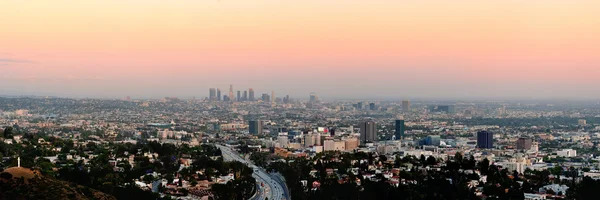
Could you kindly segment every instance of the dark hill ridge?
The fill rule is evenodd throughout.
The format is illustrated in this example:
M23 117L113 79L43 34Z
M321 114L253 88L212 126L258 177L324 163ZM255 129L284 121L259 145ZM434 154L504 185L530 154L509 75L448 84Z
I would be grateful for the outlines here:
M58 180L40 175L38 172L27 168L18 167L6 168L1 174L0 172L0 199L10 199L27 200L50 199L54 200L63 199L74 199L81 200L90 199L113 200L117 198L90 188Z

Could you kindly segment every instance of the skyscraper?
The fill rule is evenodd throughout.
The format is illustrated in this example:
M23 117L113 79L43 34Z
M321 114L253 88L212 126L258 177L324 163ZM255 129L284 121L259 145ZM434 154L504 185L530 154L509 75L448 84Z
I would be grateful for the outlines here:
M249 100L251 101L255 101L255 97L253 88L249 88Z
M376 141L376 123L372 121L367 121L360 124L360 144L362 145Z
M404 120L398 119L396 120L395 121L395 140L399 140L404 137L405 128L405 124Z
M376 107L375 103L370 103L369 106L369 110L375 110L376 108Z
M478 148L489 149L493 148L493 133L491 132L485 131L481 131L477 133L477 146Z
M262 134L262 122L259 120L252 120L250 121L249 122L249 133L255 135Z
M233 101L234 99L233 86L231 83L229 90L229 95L228 96L230 101Z
M242 100L244 101L248 101L248 92L246 91L243 92L243 96Z
M316 103L318 101L318 97L317 96L315 93L311 93L310 96L310 101L308 102L312 103Z
M270 96L268 94L264 93L264 95L263 93L261 99L263 103L266 102L270 102Z
M405 100L403 101L402 102L402 110L405 112L409 112L411 107L410 106L410 101L406 100Z
M241 101L241 91L238 90L237 93L237 100L238 102Z
M217 101L221 101L222 100L221 95L221 90L217 88Z
M275 95L273 90L270 97L271 99L271 103L274 103L275 101Z
M215 88L210 88L209 91L209 100L212 101L216 100L216 95Z

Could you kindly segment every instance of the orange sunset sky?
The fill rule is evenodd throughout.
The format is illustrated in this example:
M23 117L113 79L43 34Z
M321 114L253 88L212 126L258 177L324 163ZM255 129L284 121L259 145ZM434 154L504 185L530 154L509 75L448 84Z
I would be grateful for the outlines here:
M235 90L255 89L259 95L274 90L277 96L287 94L297 98L307 98L311 91L324 98L464 98L529 99L533 98L600 99L600 1L594 0L312 0L293 1L271 0L93 0L0 0L0 95L52 95L70 97L131 98L158 98L166 96L191 97L206 97L209 88L216 87L226 91L231 83Z

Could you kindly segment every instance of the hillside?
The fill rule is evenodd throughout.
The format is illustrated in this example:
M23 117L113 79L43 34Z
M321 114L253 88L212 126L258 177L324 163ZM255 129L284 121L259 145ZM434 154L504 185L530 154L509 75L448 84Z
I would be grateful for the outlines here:
M116 200L116 198L96 190L70 183L39 175L39 173L26 168L17 167L13 167L7 169L0 173L0 199L72 199L82 200L89 199Z

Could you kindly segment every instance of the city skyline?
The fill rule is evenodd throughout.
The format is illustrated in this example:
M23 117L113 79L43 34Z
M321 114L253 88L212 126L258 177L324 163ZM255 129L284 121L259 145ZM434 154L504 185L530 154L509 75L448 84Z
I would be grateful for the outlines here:
M382 2L347 1L324 2L320 1L287 2L261 0L250 3L238 0L220 1L181 1L177 3L154 1L105 1L93 0L82 2L42 0L34 4L16 1L0 2L0 26L4 27L0 35L0 66L3 70L1 95L27 95L104 98L119 98L126 96L141 98L160 98L166 96L190 97L203 95L210 87L223 83L248 86L298 97L314 92L327 99L346 98L383 98L412 99L416 98L569 99L600 99L596 75L600 73L600 27L600 4L591 0L573 2L565 0L537 1L478 1L468 0L453 2L437 0L425 2L412 1Z
M317 199L595 199L600 180L600 8L600 0L376 0L315 0L293 1L269 0L125 0L38 0L31 1L0 1L0 195L0 199L203 199L294 200Z

